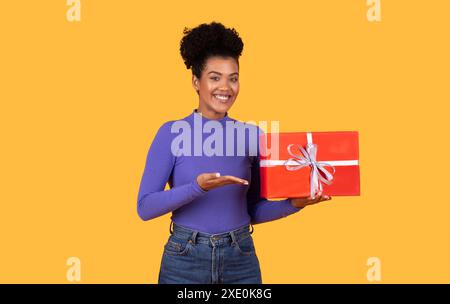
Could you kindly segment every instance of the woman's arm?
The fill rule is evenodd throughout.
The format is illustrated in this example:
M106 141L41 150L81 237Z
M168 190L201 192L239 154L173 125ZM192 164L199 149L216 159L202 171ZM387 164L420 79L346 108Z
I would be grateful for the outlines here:
M177 209L182 206L190 202L206 193L198 184L196 180L184 185L175 187L169 190L164 190L172 172L175 162L175 157L171 150L171 139L173 134L170 132L171 122L167 122L160 127L149 149L144 170L141 181L138 196L137 207L137 211L141 219L145 221L155 218Z
M260 194L260 167L259 163L260 159L259 142L259 134L263 134L263 132L259 127L258 142L258 155L252 157L251 177L251 181L249 189L247 193L247 200L248 212L251 217L251 223L256 224L275 220L286 217L303 209L295 207L291 204L291 199L287 199L278 201L271 201L261 197Z

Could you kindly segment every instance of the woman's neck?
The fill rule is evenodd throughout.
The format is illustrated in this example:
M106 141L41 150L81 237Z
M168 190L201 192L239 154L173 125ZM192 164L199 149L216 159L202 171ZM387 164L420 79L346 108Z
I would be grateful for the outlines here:
M199 114L203 116L208 119L217 120L219 120L225 117L226 116L226 112L225 114L212 111L209 111L199 106L195 111Z

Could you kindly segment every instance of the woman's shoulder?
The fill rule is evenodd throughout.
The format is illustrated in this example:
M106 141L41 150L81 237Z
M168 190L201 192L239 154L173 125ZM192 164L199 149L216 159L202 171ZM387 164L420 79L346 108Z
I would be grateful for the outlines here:
M157 132L157 134L158 134L165 137L166 138L170 138L180 133L180 131L186 131L186 129L190 129L191 125L189 121L189 115L188 117L184 117L182 118L169 120L161 124Z

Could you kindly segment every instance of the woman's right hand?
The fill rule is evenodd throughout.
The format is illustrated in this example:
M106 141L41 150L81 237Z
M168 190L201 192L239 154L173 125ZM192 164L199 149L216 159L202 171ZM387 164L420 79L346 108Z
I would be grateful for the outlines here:
M198 175L196 180L198 184L202 189L206 191L222 186L230 184L235 184L248 185L248 181L245 180L234 176L228 175L224 176L220 176L220 173L204 173L199 175Z

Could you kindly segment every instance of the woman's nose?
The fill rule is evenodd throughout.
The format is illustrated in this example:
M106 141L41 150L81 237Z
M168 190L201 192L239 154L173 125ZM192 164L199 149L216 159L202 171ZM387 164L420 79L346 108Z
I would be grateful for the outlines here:
M229 82L224 82L226 83L222 83L219 87L219 90L228 91L230 88L229 84L227 83Z
M229 90L231 86L230 85L229 81L225 79L219 86L219 90L223 90L225 91Z

